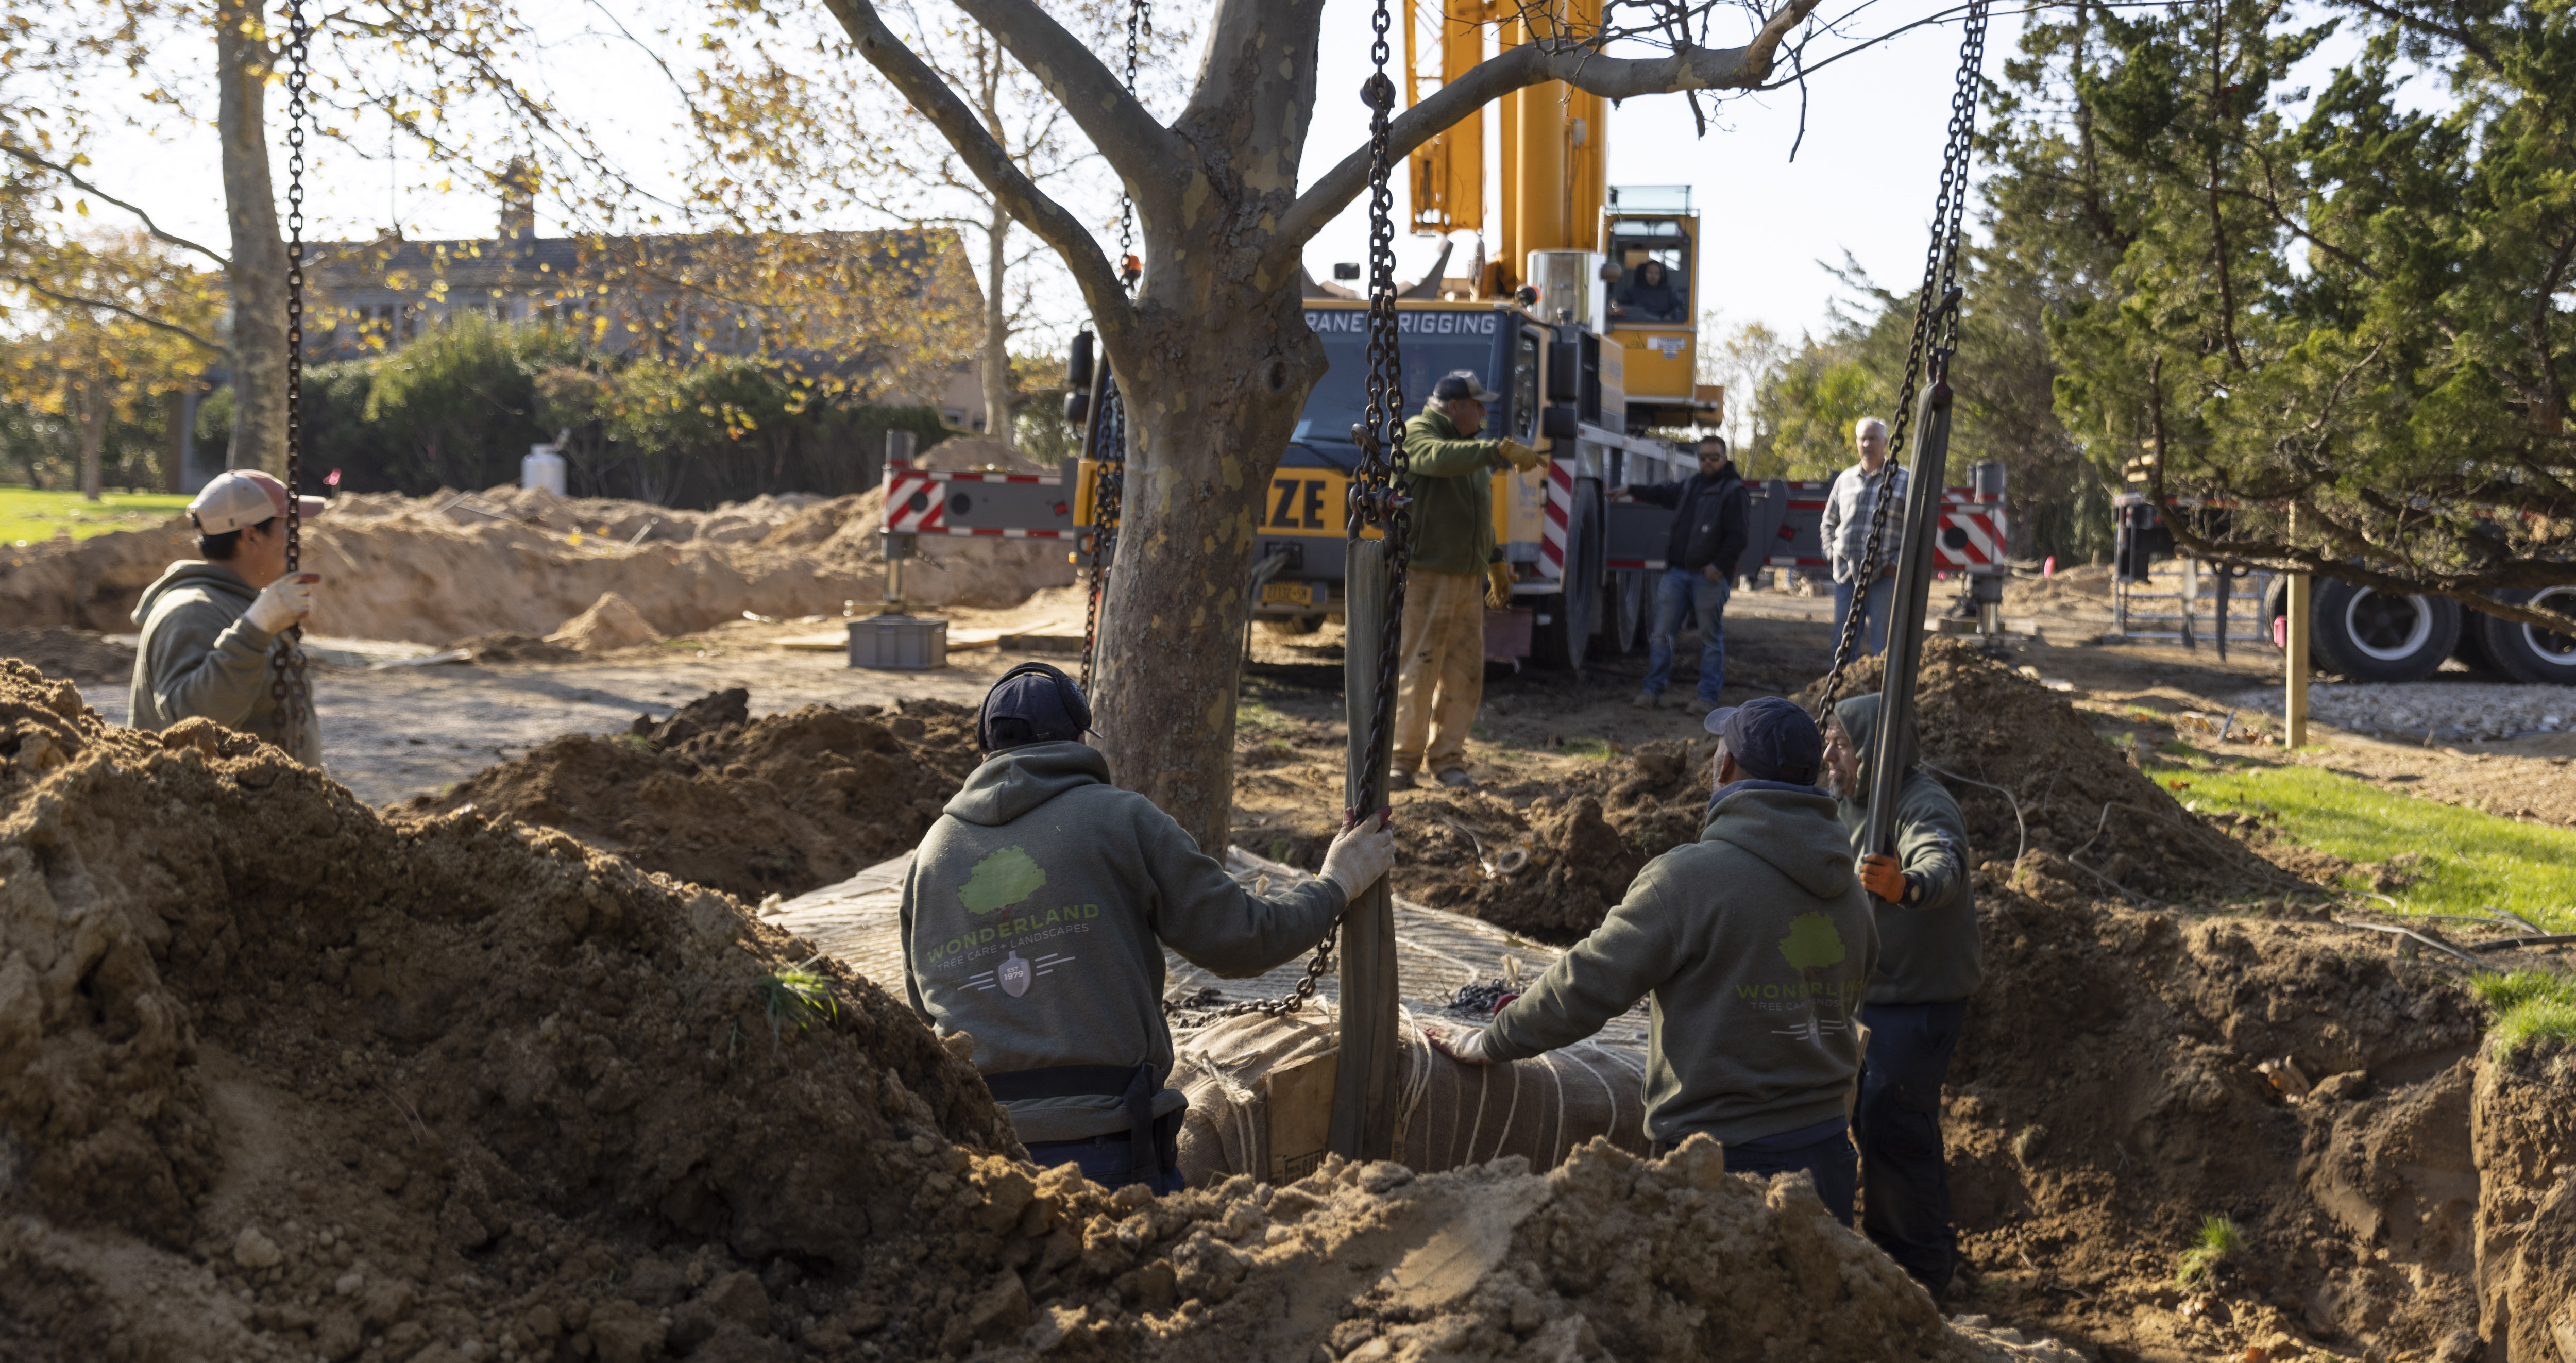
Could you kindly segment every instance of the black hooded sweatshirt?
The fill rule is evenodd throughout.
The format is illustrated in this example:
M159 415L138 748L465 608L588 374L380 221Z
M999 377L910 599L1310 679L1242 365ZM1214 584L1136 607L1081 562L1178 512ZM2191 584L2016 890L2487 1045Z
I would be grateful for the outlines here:
M1675 509L1676 514L1669 533L1665 554L1666 567L1698 571L1713 565L1731 580L1748 542L1746 486L1731 461L1715 474L1696 473L1686 480L1670 483L1630 485L1629 492L1637 501Z

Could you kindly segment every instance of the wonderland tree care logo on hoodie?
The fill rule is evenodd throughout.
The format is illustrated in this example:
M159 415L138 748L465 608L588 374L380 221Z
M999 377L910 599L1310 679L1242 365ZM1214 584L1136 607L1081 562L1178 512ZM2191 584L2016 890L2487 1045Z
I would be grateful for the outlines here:
M1046 870L1021 847L1013 846L988 854L977 863L957 895L961 905L979 919L1025 903L1049 882ZM1084 903L971 924L960 936L930 953L931 962L986 955L1005 938L1045 940L1083 929L1079 925L1098 916L1098 905ZM1021 955L1015 942L1004 947L1006 955L994 968L968 976L967 987L979 991L999 990L1012 998L1024 997L1039 979L1075 959L1068 954L1044 953L1031 958Z
M1792 1026L1771 1028L1772 1034L1802 1038L1821 1046L1824 1034L1846 1031L1849 1025L1844 1004L1844 981L1838 978L1816 979L1816 973L1845 961L1847 950L1838 929L1828 915L1814 911L1799 913L1791 920L1789 933L1777 945L1781 956L1798 974L1788 983L1739 984L1735 987L1739 998L1761 1012L1802 1015ZM1835 1016L1818 1016L1817 1000L1827 999Z

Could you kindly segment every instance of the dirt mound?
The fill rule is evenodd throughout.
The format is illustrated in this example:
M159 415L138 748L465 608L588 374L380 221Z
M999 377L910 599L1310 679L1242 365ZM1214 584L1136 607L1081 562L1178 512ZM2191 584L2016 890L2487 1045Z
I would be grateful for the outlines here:
M1972 999L1943 1104L1957 1222L1983 1281L1974 1310L2143 1356L2211 1356L2308 1340L2370 1343L2385 1356L2426 1356L2477 1322L2471 1220L2479 1195L2467 1113L2482 1008L2442 966L2399 958L2375 936L2325 924L2203 917L2023 894L1992 865L1977 876L1988 977ZM2196 1281L2182 1281L2180 1260L2207 1216L2226 1216L2243 1235L2243 1248Z
M615 592L603 593L586 611L566 622L557 631L545 637L545 642L583 653L603 652L659 642L665 637L634 605Z
M14 658L52 676L88 681L130 681L136 652L132 645L111 641L94 632L63 628L26 628L0 627L0 658Z
M610 736L568 735L482 772L441 795L415 797L398 815L406 821L467 809L560 830L654 870L755 901L773 893L792 896L845 877L914 846L980 759L973 745L973 710L936 700L906 700L899 711L817 705L752 720L746 690L708 694L660 723L640 718L628 733Z
M2563 1358L2576 1353L2576 1194L2576 1045L2542 1038L2514 1054L2483 1056L2473 1096L2472 1129L2482 1181L2475 1226L2480 1335L2504 1348L2503 1358L2548 1358L2553 1346Z
M445 1363L493 1358L770 1360L961 1356L1239 1360L1495 1356L1516 1348L1543 1358L2007 1357L1947 1328L1928 1298L1826 1214L1803 1182L1729 1179L1706 1141L1653 1163L1595 1146L1543 1179L1510 1162L1418 1180L1394 1165L1335 1162L1286 1189L1242 1179L1160 1200L1026 1167L974 1074L880 989L836 971L793 973L810 954L718 893L672 883L560 835L465 812L397 827L276 750L194 721L156 735L103 727L70 686L0 663L0 1112L13 1172L0 1239L0 1345L26 1360L364 1357Z
M877 531L882 490L836 499L770 498L699 514L637 503L557 499L544 492L498 489L471 497L350 496L305 528L305 566L325 575L312 622L317 633L437 644L494 631L544 636L614 591L662 629L680 633L706 629L749 611L769 616L838 615L847 601L875 601L882 593L883 566ZM32 546L0 559L0 619L121 632L141 591L175 559L194 556L193 541L177 529L161 529ZM1008 606L1039 588L1071 583L1074 572L1050 541L928 540L904 571L905 596L916 605Z
M1973 849L1990 859L2011 862L2026 849L2046 853L2058 878L2087 885L2092 894L2119 888L2163 899L2206 904L2283 889L2283 875L2213 822L2181 808L2171 793L2135 767L2132 752L2109 745L2063 697L1955 640L1928 640L1916 693L1923 762L1939 773L1962 809ZM1882 660L1872 656L1851 666L1842 695L1875 690L1883 678ZM1821 692L1819 683L1796 698L1811 706Z
M883 993L836 975L813 977L811 1006L779 982L806 953L717 893L677 885L562 837L463 815L394 828L314 771L218 727L190 720L160 735L103 727L70 686L0 663L0 1123L10 1155L10 1213L0 1237L0 1337L16 1359L251 1358L281 1349L344 1360L373 1338L393 1357L486 1358L521 1331L586 1334L598 1357L635 1359L666 1331L652 1310L689 1296L769 1334L772 1294L789 1294L808 1265L857 1264L911 1225L924 1160L1015 1148L974 1075ZM689 1268L653 1259L676 1243Z

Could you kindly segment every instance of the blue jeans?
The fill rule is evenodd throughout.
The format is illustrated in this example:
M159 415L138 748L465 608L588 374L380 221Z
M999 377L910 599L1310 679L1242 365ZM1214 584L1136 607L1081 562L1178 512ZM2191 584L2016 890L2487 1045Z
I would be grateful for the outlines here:
M1678 638L1687 620L1695 619L1703 639L1697 688L1698 700L1715 706L1724 683L1725 655L1722 615L1732 585L1726 580L1711 581L1702 571L1668 567L1657 584L1648 669L1642 688L1646 694L1660 696L1669 684Z
M1139 1172L1135 1167L1132 1136L1126 1130L1082 1140L1031 1143L1026 1146L1032 1162L1042 1167L1070 1164L1077 1166L1087 1179L1112 1191L1132 1183L1146 1183L1157 1195L1182 1191L1185 1182L1177 1167L1177 1140L1182 1114L1177 1111L1156 1120L1154 1134L1159 1167Z
M1893 577L1882 576L1868 591L1862 606L1864 636L1859 651L1866 654L1882 653L1892 605ZM1834 636L1838 644L1855 596L1854 584L1837 581L1834 585Z
M1780 1151L1755 1151L1733 1144L1725 1149L1726 1172L1772 1176L1804 1170L1811 1174L1821 1201L1846 1228L1852 1225L1858 1176L1857 1160L1849 1137L1839 1130L1831 1137L1792 1149Z
M1863 1232L1911 1275L1937 1294L1950 1280L1957 1254L1940 1121L1940 1094L1963 1023L1964 1001L1924 1004L1865 1004L1861 1018L1870 1031L1853 1126L1867 1195Z

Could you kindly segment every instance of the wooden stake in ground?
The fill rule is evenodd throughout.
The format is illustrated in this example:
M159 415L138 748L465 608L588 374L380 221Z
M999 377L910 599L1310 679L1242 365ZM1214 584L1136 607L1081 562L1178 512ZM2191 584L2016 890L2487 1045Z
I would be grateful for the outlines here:
M1347 908L1340 937L1339 1059L1328 1149L1353 1160L1387 1159L1393 1154L1393 1094L1398 1072L1398 981L1390 883L1385 876ZM1366 812L1376 810L1387 787L1387 755L1369 752L1374 710L1379 700L1380 650L1386 609L1389 541L1382 538L1349 541L1346 573L1345 695L1350 757L1346 783L1346 808Z
M2286 626L2286 688L2284 708L2284 739L2287 750L2304 746L2307 740L2309 652L2313 607L2311 574L2291 573L2288 584ZM2298 515L2295 506L2290 512L2292 535L2296 535Z

